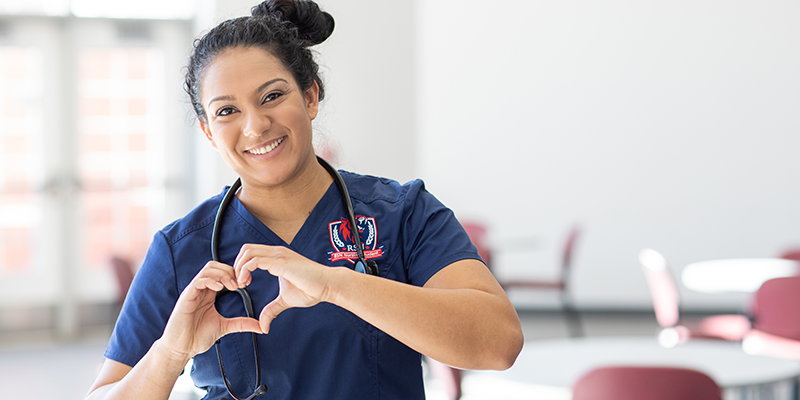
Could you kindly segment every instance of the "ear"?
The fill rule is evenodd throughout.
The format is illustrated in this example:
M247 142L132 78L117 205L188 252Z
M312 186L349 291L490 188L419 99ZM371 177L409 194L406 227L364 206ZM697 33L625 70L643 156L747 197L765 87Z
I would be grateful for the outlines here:
M319 87L315 79L312 83L311 87L305 91L304 96L306 100L307 104L307 109L310 119L314 120L318 113L319 97Z
M202 131L203 131L206 137L209 141L211 145L214 149L217 149L217 146L214 140L210 130L206 124L204 122L202 118L198 118L198 121Z

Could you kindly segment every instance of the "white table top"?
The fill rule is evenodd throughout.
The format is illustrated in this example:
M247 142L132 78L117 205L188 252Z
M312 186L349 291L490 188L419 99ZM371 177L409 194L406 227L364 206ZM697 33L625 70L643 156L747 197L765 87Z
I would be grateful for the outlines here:
M777 258L744 258L740 259L723 259L698 262L687 265L682 271L681 278L683 285L690 290L707 293L734 292L754 292L768 279L798 275L800 264L796 261Z
M601 338L569 339L527 342L513 367L506 371L481 371L488 377L530 384L570 388L579 377L596 367L614 365L671 366L690 368L704 372L724 388L736 387L776 382L800 376L800 362L760 356L749 355L743 352L739 343L707 340L695 340L670 348L660 347L655 337Z

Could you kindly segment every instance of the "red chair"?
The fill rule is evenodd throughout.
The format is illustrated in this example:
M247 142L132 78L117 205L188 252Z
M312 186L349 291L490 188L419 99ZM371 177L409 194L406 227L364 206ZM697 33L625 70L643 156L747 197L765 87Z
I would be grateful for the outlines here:
M658 336L659 342L666 347L670 347L694 338L721 339L734 341L741 340L750 329L751 324L749 318L744 315L723 315L709 316L694 324L686 324L680 317L680 298L677 287L671 275L666 259L657 251L650 249L643 249L639 255L639 260L645 275L651 294L657 321L661 329Z
M800 277L784 277L769 280L763 283L754 296L752 306L753 329L743 338L743 349L748 353L800 360Z
M110 263L117 279L118 287L118 291L117 304L120 308L126 297L133 280L135 272L130 261L118 256L112 256L110 259Z
M583 337L583 329L579 314L574 308L571 290L570 279L575 246L581 230L577 227L572 227L564 243L558 279L549 280L539 279L523 279L503 280L499 282L505 290L518 289L547 290L559 291L562 310L565 316L568 330L571 337ZM483 224L472 222L464 222L462 224L479 253L487 265L491 269L492 252L489 244L487 230Z
M462 395L462 391L461 384L463 376L463 371L449 366L426 356L426 360L433 376L442 383L448 400L459 400Z
M721 390L714 380L704 373L690 369L666 367L644 367L610 366L595 369L584 375L573 385L573 400L721 400Z
M576 226L570 230L565 241L562 249L560 271L559 278L552 280L530 279L521 279L505 280L500 282L503 287L507 290L512 289L554 290L560 293L561 306L566 320L568 331L571 337L580 337L584 336L583 329L579 314L574 307L570 281L573 260L576 243L580 234L580 229Z
M783 252L779 257L780 258L797 261L800 261L800 248L792 248L794 249L789 249Z
M482 224L474 222L464 222L462 225L466 231L472 242L476 247L480 256L488 267L491 269L491 252L489 244L487 231L486 227Z

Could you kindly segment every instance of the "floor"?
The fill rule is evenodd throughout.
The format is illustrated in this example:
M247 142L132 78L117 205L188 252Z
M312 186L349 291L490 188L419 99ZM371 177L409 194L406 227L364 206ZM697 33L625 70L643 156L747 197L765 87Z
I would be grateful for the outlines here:
M84 334L80 340L64 343L58 343L48 339L45 335L35 333L0 336L0 399L20 398L39 400L69 400L82 399L95 377L103 361L102 356L110 329L100 328ZM627 335L643 336L654 335L657 327L655 319L650 313L597 313L585 314L582 319L586 336L614 336ZM549 399L554 400L569 399L569 392L546 387L539 388L533 394L530 385L520 389L513 384L504 385L502 392L498 392L495 385L487 385L483 376L467 373L463 383L463 400L488 400ZM526 341L567 337L567 330L563 319L558 313L548 312L521 311L520 314ZM178 384L171 400L187 400L199 398L189 382L181 380ZM446 400L440 383L426 374L426 392L429 400ZM486 393L485 387L494 387L491 393Z

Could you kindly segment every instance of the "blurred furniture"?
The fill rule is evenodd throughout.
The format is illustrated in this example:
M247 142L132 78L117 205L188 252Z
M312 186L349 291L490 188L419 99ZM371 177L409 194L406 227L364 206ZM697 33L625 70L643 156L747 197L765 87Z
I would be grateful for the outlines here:
M120 309L127 295L127 293L132 283L135 273L132 263L126 259L118 256L112 256L109 260L118 284L118 293L117 302L118 310Z
M721 400L721 391L716 382L704 373L690 369L670 367L648 367L608 366L597 368L580 377L573 387L573 400Z
M754 296L752 304L753 329L744 337L742 345L744 350L749 353L785 358L800 361L800 277L783 277L769 280L763 283Z
M428 357L424 357L434 378L443 384L448 400L460 400L462 393L461 385L463 374L462 370L454 368ZM480 256L483 260L487 267L491 269L491 252L489 244L487 230L484 224L475 222L467 221L461 223L472 242L476 247Z
M528 290L550 290L559 292L561 308L564 315L570 337L582 337L584 333L580 317L573 304L570 279L576 243L580 234L580 229L576 226L570 230L562 248L558 279L539 279L531 278L498 280L505 290L523 289ZM468 222L463 224L471 239L478 249L480 254L491 270L491 250L488 240L487 230L482 224Z
M712 378L722 390L724 399L760 398L765 399L794 399L794 387L800 374L800 363L790 360L746 354L737 342L714 340L694 340L672 348L663 348L653 337L598 337L587 338L533 341L526 342L521 353L512 367L505 371L471 371L469 375L486 382L510 382L558 388L570 388L581 376L598 367L614 365L686 368L702 372Z
M784 258L742 258L740 259L725 259L702 261L689 264L682 271L681 278L683 285L690 290L707 293L737 292L754 293L766 281L773 278L792 276L797 276L800 269L800 262Z
M569 233L563 247L559 275L559 279L554 280L520 279L498 281L505 290L520 288L524 289L547 290L555 290L559 292L562 311L565 317L568 331L571 337L583 337L583 330L579 315L573 306L570 281L570 275L575 245L580 232L579 227L573 227ZM428 358L432 374L444 384L449 400L458 400L462 395L461 386L463 372ZM484 224L472 221L463 221L462 225L487 266L491 270L492 250L489 242L488 231Z
M491 253L487 229L484 224L470 221L461 223L466 231L472 242L476 247L480 256L490 270L492 265L491 260Z
M680 298L677 287L671 275L666 259L658 252L652 249L643 249L639 254L639 261L644 272L653 302L655 315L660 328L658 339L661 344L666 347L671 347L684 342L691 338L712 338L730 340L741 340L749 329L751 325L748 317L744 315L720 315L703 318L699 323L689 324L682 321L680 314Z
M428 357L425 358L433 376L442 384L448 400L459 400L462 395L462 390L461 386L463 375L463 371L459 369L454 368Z
M800 248L792 248L784 251L779 257L785 259L789 260L800 261Z

